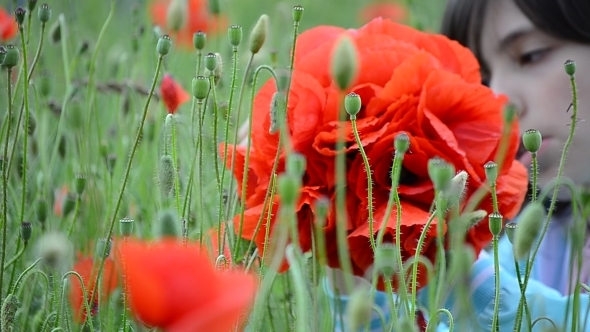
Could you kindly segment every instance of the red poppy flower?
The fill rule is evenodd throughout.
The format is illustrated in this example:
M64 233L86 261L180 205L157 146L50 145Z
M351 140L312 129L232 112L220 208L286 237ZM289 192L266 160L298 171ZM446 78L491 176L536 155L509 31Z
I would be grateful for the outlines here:
M293 148L307 158L300 201L296 207L301 249L305 251L311 250L312 226L315 221L314 201L320 196L335 197L335 155L342 152L335 149L338 129L344 125L347 178L346 206L348 219L346 223L352 263L355 274L362 275L374 262L369 237L375 235L382 222L386 222L385 242L394 242L397 216L394 211L387 220L383 221L391 184L389 174L392 164L395 137L403 131L410 137L410 149L405 155L399 189L402 205L400 244L403 260L420 253L433 261L435 257L436 220L428 233L422 252L416 253L416 242L429 216L429 209L434 197L434 190L427 171L428 159L440 157L468 174L467 199L478 188L485 185L484 163L495 159L504 125L502 110L508 98L496 95L481 83L478 63L470 51L444 36L422 32L378 17L356 31L326 26L316 27L301 34L297 41L287 117ZM246 196L246 209L241 236L256 243L262 254L264 247L266 224L262 224L258 233L254 231L262 210L265 192L269 185L272 166L277 151L278 135L269 134L271 99L276 90L274 82L267 82L259 91L254 101L253 126ZM363 105L357 116L357 124L362 144L370 162L373 178L374 235L369 233L367 206L366 173L349 122L339 122L340 94L330 76L330 62L335 43L344 34L348 35L357 48L359 71L351 90L360 95ZM518 146L518 126L515 122L511 129L506 159L499 173L497 185L499 212L508 220L516 215L524 199L528 181L526 168L514 159ZM477 253L492 240L487 221L483 221L469 230L465 240ZM335 215L332 209L324 228L329 264L333 267L340 267L335 238ZM244 146L228 146L227 168L234 154L236 159L233 171L241 189L246 152ZM489 194L478 208L492 212ZM420 287L425 284L426 273L419 273ZM284 170L285 157L281 154L279 172ZM273 218L269 224L273 233L277 219ZM234 229L241 229L236 215Z
M373 3L363 7L359 14L359 18L362 23L370 22L372 19L380 17L402 23L407 19L408 13L405 7L401 4L393 2L383 2L379 3Z
M2 8L0 6L0 41L6 41L11 39L17 35L18 29L18 25L13 17L9 14Z
M190 100L190 95L173 79L171 75L165 74L162 80L160 89L162 99L166 107L169 114L174 114L180 105Z
M201 331L220 332L229 331L244 318L243 312L253 301L257 285L256 277L240 271L228 271L218 272L198 244L186 244L170 238L151 244L132 239L119 243L119 262L126 282L130 308L137 318L148 325L161 328L169 332Z
M188 0L187 22L181 30L176 32L168 30L168 34L181 45L189 47L193 47L193 33L201 31L211 34L215 34L225 29L227 25L227 21L226 17L222 15L218 16L213 16L208 12L207 0ZM173 0L157 0L152 2L150 10L153 22L166 30L167 28L167 15L168 7Z
M73 268L73 271L77 272L82 278L84 282L84 287L87 293L88 297L84 300L84 293L82 289L82 285L76 276L70 275L70 281L71 285L70 292L70 301L74 314L74 319L78 322L82 322L86 320L87 313L85 309L84 301L88 301L92 297L96 287L96 268L94 259L90 257L84 257L80 256ZM102 282L100 298L99 300L98 295L94 295L94 300L90 307L92 311L91 316L97 313L99 301L104 304L108 297L118 286L118 277L114 262L111 258L106 258L103 271L101 278Z

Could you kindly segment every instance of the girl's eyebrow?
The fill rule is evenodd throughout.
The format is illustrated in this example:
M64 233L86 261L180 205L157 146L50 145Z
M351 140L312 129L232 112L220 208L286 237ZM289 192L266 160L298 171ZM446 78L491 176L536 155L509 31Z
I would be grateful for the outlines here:
M527 27L523 28L517 29L508 34L500 40L498 48L499 51L503 51L510 47L510 46L518 40L525 37L526 36L534 33L535 31L534 29Z

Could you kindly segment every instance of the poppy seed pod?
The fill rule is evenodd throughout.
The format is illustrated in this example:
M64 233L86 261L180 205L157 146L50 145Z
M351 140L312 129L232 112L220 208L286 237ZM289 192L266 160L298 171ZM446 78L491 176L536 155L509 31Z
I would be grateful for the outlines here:
M297 5L293 7L293 11L292 14L294 22L298 23L301 21L304 10L304 7L300 5Z
M39 199L36 203L35 210L37 220L42 224L44 224L47 218L48 210L49 210L48 206L47 201L43 199Z
M542 136L540 132L538 130L534 129L528 129L530 130L526 130L522 137L522 141L524 146L526 150L532 153L536 153L540 149L542 142Z
M344 102L344 106L347 113L350 115L351 119L356 119L356 116L359 112L362 106L362 102L360 97L357 93L353 92L351 92L345 96Z
M495 162L491 161L488 161L484 166L485 173L489 184L491 185L495 185L497 180L498 174L498 166Z
M47 4L42 4L39 9L38 12L38 18L41 23L44 24L46 23L51 19L52 13L50 6Z
M544 206L538 200L527 205L519 217L519 224L514 233L514 253L516 258L520 260L526 258L539 234L542 228L546 214Z
M267 35L269 17L265 14L262 14L259 19L253 28L251 32L249 42L250 50L253 54L257 54L260 50L264 43Z
M287 174L301 178L305 172L306 168L306 157L302 154L296 152L292 152L287 158L286 169Z
M440 191L446 190L448 186L453 178L455 173L455 169L453 165L442 159L438 157L434 157L429 160L427 165L428 171L429 176L434 185L435 190Z
M168 54L170 50L172 42L169 36L168 35L164 35L159 38L159 39L157 43L157 52L162 56L164 56Z
M205 57L204 61L205 67L205 68L211 72L214 72L215 68L216 70L217 62L217 57L215 53L208 53Z
M29 12L35 11L34 10L36 7L37 1L39 0L28 0L28 8Z
M321 196L316 200L315 205L315 210L316 216L319 221L325 222L326 218L327 218L330 207L330 199L326 196ZM317 226L323 227L323 225L319 225Z
M119 220L119 226L120 234L124 237L128 237L132 235L133 231L134 220L126 217L124 218Z
M26 222L26 221L21 223L21 230L20 228L21 237L25 245L27 245L30 238L31 238L32 232L32 225L30 222Z
M23 28L23 24L26 16L26 11L25 9L21 7L17 7L14 13L15 17L17 23L21 29Z
M196 99L200 101L204 100L207 96L210 88L210 84L208 79L206 77L202 76L198 76L195 78L193 78L192 83L192 91L193 95Z
M564 64L565 71L569 76L573 77L576 71L576 63L572 60L566 60Z
M77 174L75 178L75 182L74 187L77 195L80 196L82 195L85 189L86 185L86 178L84 175L80 174Z
M502 230L502 225L503 217L500 213L494 212L488 216L489 220L489 227L492 234L496 237L498 237Z
M278 178L277 183L277 187L279 195L283 204L290 206L294 206L297 202L299 198L300 194L301 180L294 176L287 174L281 174Z
M62 203L62 213L64 218L68 216L74 209L76 205L76 198L73 194L69 193L65 196L65 197Z
M395 152L398 153L405 153L408 151L410 144L410 139L406 132L402 132L398 134L397 134L394 140L394 144Z
M356 77L358 72L358 56L356 48L353 42L348 36L343 36L336 44L331 56L331 75L333 80L341 91L348 89L352 84Z
M219 15L221 12L220 0L209 0L208 2L209 6L209 10L211 14L215 15Z
M18 48L17 48L13 45L7 45L6 48L6 54L4 55L4 59L2 63L3 66L10 69L17 65L20 59L20 52Z
M505 225L505 231L510 243L514 245L514 235L516 230L518 226L518 224L513 222L510 222Z
M228 35L230 43L234 48L238 47L242 40L243 34L242 27L239 25L231 25L228 30Z
M193 47L194 45L195 49L200 50L204 49L206 42L206 33L200 30L193 34Z
M56 20L51 26L49 31L50 39L53 44L58 44L61 40L61 25L59 21L60 20Z
M397 257L399 250L395 245L389 244L382 244L376 248L375 255L375 264L374 268L376 272L382 275L387 278L392 278L398 271L397 261Z
M159 217L159 221L156 225L156 235L158 238L173 237L179 237L181 233L180 232L180 223L176 215L176 213L171 210L167 210L162 212L161 212Z

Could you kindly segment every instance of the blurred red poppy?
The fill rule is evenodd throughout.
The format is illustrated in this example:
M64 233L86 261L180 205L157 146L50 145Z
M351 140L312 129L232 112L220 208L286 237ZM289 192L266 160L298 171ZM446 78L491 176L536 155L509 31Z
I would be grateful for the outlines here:
M165 74L162 80L160 89L161 97L166 107L169 114L175 114L179 106L190 100L190 95L183 89L181 85L176 82L170 74Z
M177 42L181 45L185 46L192 47L193 43L193 34L198 31L202 31L209 34L215 34L225 29L227 25L227 20L224 15L214 16L209 13L207 4L207 0L188 0L188 14L186 24L178 31L168 31L167 16L168 8L173 0L156 0L152 2L150 10L153 22L163 28L172 37L173 41Z
M406 21L408 13L405 7L401 4L393 2L382 2L378 3L373 3L363 7L359 14L359 19L362 23L366 23L372 20L372 19L380 17L392 20L393 21L402 23Z
M130 307L135 316L146 325L161 328L168 332L204 331L213 332L230 332L243 321L245 312L253 302L258 283L255 276L237 270L217 271L204 250L197 244L184 244L176 239L168 238L151 244L134 239L118 243L119 255L118 261L127 285L126 293L129 299Z
M73 268L73 271L77 272L82 278L86 292L88 297L85 300L82 285L79 280L75 275L70 275L70 301L74 314L75 321L80 322L84 322L87 317L84 301L89 301L90 297L95 299L90 305L91 315L95 315L98 308L99 303L105 303L109 295L118 287L118 276L114 261L110 258L106 258L103 271L101 278L102 284L100 298L93 294L96 288L96 271L93 270L99 266L95 266L95 261L93 258L80 256Z
M15 37L18 31L18 25L13 17L2 8L0 6L0 41L7 41Z

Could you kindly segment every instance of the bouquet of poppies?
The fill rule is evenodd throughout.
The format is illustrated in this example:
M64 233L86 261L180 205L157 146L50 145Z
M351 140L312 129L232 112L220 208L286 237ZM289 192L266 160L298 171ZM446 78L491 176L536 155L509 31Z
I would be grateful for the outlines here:
M519 146L517 123L512 121L506 129L503 112L507 99L494 93L481 83L478 63L470 51L444 36L426 33L384 19L375 19L359 29L347 30L337 27L321 26L308 30L298 37L294 54L294 64L286 108L286 124L292 150L306 157L299 198L295 207L299 246L304 251L311 251L317 214L315 201L324 196L334 203L336 194L335 159L339 153L345 154L346 172L346 221L337 220L333 204L322 227L326 246L327 262L331 267L340 267L342 263L337 255L336 226L340 221L345 225L352 268L355 274L362 275L374 262L375 256L369 240L384 226L383 242L394 243L397 218L395 213L387 213L389 195L392 189L391 168L395 152L394 141L397 135L404 132L409 140L409 148L404 157L397 189L400 197L402 212L398 247L404 260L419 254L434 262L436 254L435 241L439 229L436 218L426 233L424 244L418 253L416 243L430 216L435 192L428 170L429 160L436 157L446 161L458 171L464 171L468 178L464 194L465 202L479 188L487 186L484 164L495 159L501 147L502 136L508 133L504 148L505 155L497 173L496 189L499 211L493 211L489 192L476 207L489 213L497 212L507 219L513 218L520 209L527 187L527 172L523 165L513 159ZM280 199L272 207L270 222L259 223L262 214L266 219L265 196L271 183L273 166L280 140L279 135L270 130L274 120L270 112L276 88L275 82L269 81L259 90L254 101L250 151L243 145L230 145L225 160L227 168L235 159L232 169L241 193L247 153L249 154L245 195L241 197L246 207L243 217L239 214L234 217L234 229L241 237L255 242L261 254L267 248L278 223L277 212L280 207ZM341 91L335 83L330 70L334 47L343 36L347 36L356 50L358 71L348 91ZM372 175L372 205L367 199L367 174L350 122L341 120L343 96L351 91L359 95L361 103L356 120L361 145L369 161ZM477 253L492 240L487 218L467 230L464 240ZM336 145L341 127L344 126L344 150L337 150ZM280 152L277 173L284 172L287 156ZM373 211L374 225L368 222L368 209ZM420 274L422 286L427 274Z

